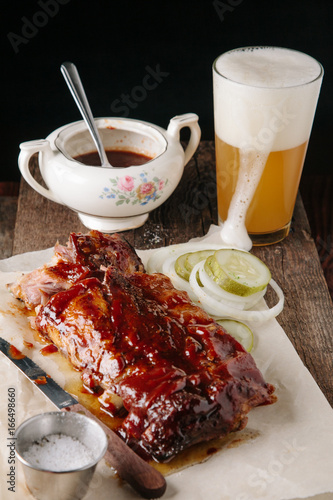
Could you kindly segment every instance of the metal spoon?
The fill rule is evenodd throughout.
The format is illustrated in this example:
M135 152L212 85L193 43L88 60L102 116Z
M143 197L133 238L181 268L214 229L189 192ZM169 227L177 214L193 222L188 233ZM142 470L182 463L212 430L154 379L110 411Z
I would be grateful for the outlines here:
M106 167L113 168L109 162L100 136L93 117L89 103L87 98L76 66L70 62L66 62L61 65L61 71L68 86L87 126L96 146L101 162L101 167Z

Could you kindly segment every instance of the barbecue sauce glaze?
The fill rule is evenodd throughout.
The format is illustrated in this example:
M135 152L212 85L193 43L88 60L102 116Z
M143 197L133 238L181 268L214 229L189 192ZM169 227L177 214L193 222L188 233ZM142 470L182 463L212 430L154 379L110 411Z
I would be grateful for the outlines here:
M108 392L117 394L122 400L127 414L117 432L133 447L139 446L157 461L168 461L185 448L200 441L224 436L233 431L242 429L246 424L246 414L254 406L274 402L273 387L265 383L251 356L231 337L199 308L190 302L186 293L175 290L168 278L161 275L148 275L144 273L123 274L113 266L107 269L104 282L94 277L83 279L69 289L53 296L37 315L36 322L39 330L49 332L56 326L57 332L52 340L59 344L73 365L83 372L83 380L86 386L106 388L101 400L111 414L115 409L111 406L107 408Z
M37 307L37 315L32 323L38 332L56 345L72 366L81 373L84 385L98 395L98 400L107 412L120 421L116 430L130 446L159 462L167 462L192 445L228 435L231 431L241 430L247 422L247 414L253 407L275 402L274 387L265 382L251 355L206 313L189 299L187 293L175 289L169 278L161 274L146 274L142 263L132 247L119 235L104 235L95 230L86 235L72 232L66 246L56 244L55 253L59 262L34 271L15 285L16 296L23 299L31 310ZM36 289L43 289L46 296L36 298Z

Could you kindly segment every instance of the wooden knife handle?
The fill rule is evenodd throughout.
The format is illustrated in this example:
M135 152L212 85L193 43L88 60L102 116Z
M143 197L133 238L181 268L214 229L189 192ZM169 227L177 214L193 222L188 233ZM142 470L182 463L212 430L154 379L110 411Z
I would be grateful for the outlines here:
M148 499L161 497L164 493L166 489L166 481L162 474L146 462L140 457L113 431L82 405L78 403L62 409L64 411L73 411L77 413L81 413L96 421L103 429L108 437L108 448L104 457L107 463L116 470L120 477L129 484L143 497Z

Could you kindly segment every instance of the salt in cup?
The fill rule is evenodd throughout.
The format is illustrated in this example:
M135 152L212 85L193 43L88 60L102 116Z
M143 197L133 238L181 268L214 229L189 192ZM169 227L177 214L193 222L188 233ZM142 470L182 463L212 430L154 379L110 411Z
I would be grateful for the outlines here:
M108 443L107 437L104 431L98 423L82 414L58 411L39 414L23 422L18 428L15 434L16 440L16 454L22 465L27 487L37 500L81 500L86 493L98 462L102 459L107 449ZM51 445L46 437L59 435L59 441L53 446L58 446L55 456L62 455L59 446L64 446L65 442L74 444L73 449L67 448L68 457L66 456L61 460L62 464L52 463L52 457L47 457L48 464L43 463L43 454L36 455L36 448L46 442L49 450ZM75 453L78 454L78 443L90 453L82 464L82 453L75 457ZM80 465L75 465L76 459ZM60 445L62 436L64 439Z

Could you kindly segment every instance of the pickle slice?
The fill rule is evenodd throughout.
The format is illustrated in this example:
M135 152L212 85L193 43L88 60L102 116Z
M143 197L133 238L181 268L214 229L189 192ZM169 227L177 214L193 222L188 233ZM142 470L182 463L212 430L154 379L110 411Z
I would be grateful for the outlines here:
M188 271L191 272L195 265L204 260L208 257L214 253L214 250L201 250L203 251L198 251L187 254L187 256L185 260L185 266Z
M228 319L219 319L215 321L221 325L224 329L242 345L247 352L251 351L253 347L253 333L249 327L243 323L234 320Z
M185 280L189 281L189 277L195 265L201 261L206 259L206 258L214 253L214 250L200 250L202 251L191 252L184 254L177 258L175 265L175 270L177 274Z
M178 276L179 276L187 281L189 281L190 272L189 272L185 266L185 261L187 257L188 254L184 254L180 256L179 256L176 261L175 264L175 270Z
M228 292L236 295L245 297L261 291L265 289L271 279L271 274L268 268L260 259L249 253L244 251L233 249L222 249L217 251L206 259L204 268L207 274L223 289Z

